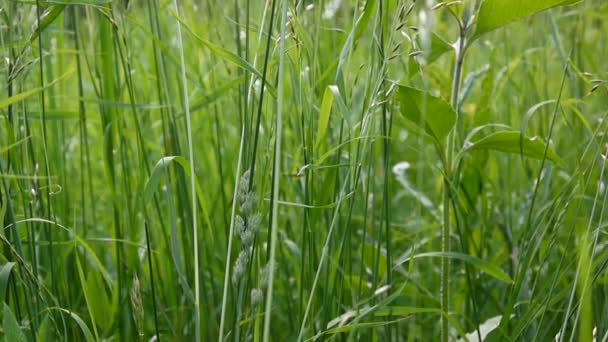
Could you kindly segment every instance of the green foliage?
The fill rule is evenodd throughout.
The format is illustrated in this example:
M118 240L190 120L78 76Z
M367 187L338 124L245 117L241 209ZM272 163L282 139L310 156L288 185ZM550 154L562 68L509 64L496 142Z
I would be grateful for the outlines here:
M4 302L3 313L3 321L4 339L5 341L26 342L27 340L18 323L10 307Z
M274 341L293 340L418 341L500 340L553 341L559 333L566 340L606 339L607 333L606 169L607 91L608 5L601 1L437 1L434 9L424 1L288 1L218 1L0 0L0 296L3 302L1 338L7 341L173 341Z
M401 113L411 122L418 125L432 137L438 145L445 145L447 136L453 128L456 122L457 114L447 102L440 98L436 97L417 89L403 86L400 86L397 95L397 100L399 101Z
M547 146L539 137L529 137L523 136L519 131L499 131L486 136L465 146L465 151L472 150L492 150L509 153L517 154L539 160L547 159L554 162L559 163L559 158L554 151Z
M477 18L476 25L476 29L473 37L474 39L484 34L513 22L530 16L537 13L554 7L575 4L582 0L537 0L533 1L521 0L484 0L481 4Z

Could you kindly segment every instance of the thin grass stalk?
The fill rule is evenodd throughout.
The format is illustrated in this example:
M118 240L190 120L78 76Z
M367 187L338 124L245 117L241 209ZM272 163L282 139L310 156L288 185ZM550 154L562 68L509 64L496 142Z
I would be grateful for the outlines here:
M201 321L199 297L200 299L199 280L199 260L198 239L197 216L197 206L195 178L193 145L192 132L189 97L188 92L188 82L186 76L186 71L184 50L181 29L181 25L178 19L179 15L179 9L177 4L177 0L173 0L172 5L176 15L176 26L181 68L181 75L184 100L184 109L186 116L186 125L188 145L188 151L190 167L190 184L191 198L193 243L194 259L194 271L195 293L195 337L196 341L200 341L201 329L200 325Z
M161 340L159 328L158 313L156 302L156 293L154 280L155 274L153 269L152 254L151 244L150 240L149 227L146 221L144 227L145 234L147 254L148 268L150 275L151 296L153 307L154 321L156 340L160 342Z
M344 183L340 191L337 196L338 196L329 228L321 253L320 259L318 263L315 275L310 291L305 312L303 317L298 335L297 341L302 341L304 337L304 333L306 326L306 322L310 314L312 306L312 303L322 270L327 260L329 252L329 247L338 220L340 207L345 199L344 193L345 193L347 183ZM348 175L350 175L350 171L348 171Z
M38 27L41 30L37 36L39 64L39 79L41 90L40 97L42 128L42 141L44 157L45 174L48 180L47 187L45 194L46 205L44 206L46 210L46 217L50 220L56 221L52 217L51 191L50 174L50 168L48 154L48 133L46 115L46 96L44 74L44 64L42 38L43 34L41 22L42 13L42 9L40 5L40 0L36 0L36 19ZM49 242L47 249L49 260L51 284L56 295L60 298L60 294L57 287L57 283L55 280L56 274L54 263L55 260L53 250L53 238L51 232L50 225L45 222L44 227L45 235ZM36 331L39 324L37 316L33 316L36 317L32 321L32 335ZM34 239L31 243L35 243Z
M382 191L383 199L383 222L385 233L386 254L387 284L392 285L393 276L392 273L392 263L390 217L390 201L389 197L390 191L389 183L390 145L390 141L392 121L392 115L388 114L387 88L386 86L387 72L386 70L385 33L384 27L388 10L383 7L383 1L379 1L380 33L380 39L379 50L381 65L381 77L380 86L382 105L382 117L381 130L384 137L382 141L383 163L383 187ZM392 331L395 325L389 324L386 329L388 334L388 341L392 340ZM386 316L386 322L392 321L392 316Z
M241 141L239 151L233 196L230 225L226 258L224 281L222 300L222 304L220 316L220 326L218 338L218 342L223 342L223 335L225 323L228 295L228 291L230 284L231 255L234 236L234 225L236 213L236 205L238 201L236 199L239 183L239 179L241 176L241 167L243 156L245 129L244 124L241 133Z
M571 293L569 298L564 320L560 332L560 337L559 342L563 341L566 336L566 328L571 315L577 290L582 291L580 295L580 301L583 302L587 288L588 290L589 272L588 267L593 264L593 258L600 230L599 226L595 233L592 231L593 221L596 214L601 192L600 187L601 183L598 183L595 196L592 205L587 226L584 233L581 237L582 241L579 247L589 249L589 251L578 251L580 254L575 274L573 278L574 282ZM600 163L601 163L599 180L604 179L605 167L607 163L604 157L600 155ZM582 303L577 303L578 306L575 313L574 326L578 321L583 305ZM601 225L601 218L603 217L605 206L602 204L598 225ZM592 246L588 246L591 234L595 235ZM586 256L592 260L584 260L584 254L591 254ZM584 282L582 285L578 285L581 277ZM572 331L577 330L573 326ZM575 336L573 332L572 341ZM582 278L581 273L584 275ZM605 203L605 197L603 202Z
M273 180L272 209L270 240L270 255L268 263L268 284L264 325L263 341L266 342L270 341L271 314L272 310L276 247L277 243L278 217L278 210L279 190L281 171L281 155L283 108L285 81L284 73L286 52L286 46L285 42L286 34L286 28L288 8L287 4L289 0L282 0L281 28L280 39L280 49L278 79L277 110L276 125L275 150L274 157Z
M265 5L260 24L260 28L258 33L258 37L255 56L254 54L252 66L257 67L258 53L262 40L265 21L271 1L267 1ZM253 97L255 77L249 77L249 83L247 89L247 100L245 105L248 111L250 107L253 109ZM247 55L249 52L249 25L250 15L249 0L248 1L248 6L246 38L246 42L247 46L246 49ZM253 120L253 112L252 114L251 122L247 119L245 120L246 124L246 138L248 138L252 128ZM274 15L274 5L271 10L271 17L268 36L270 37L270 33L271 33ZM245 145L245 155L248 155L249 149ZM263 80L267 79L264 72L263 74ZM268 53L269 49L266 49L266 56ZM266 66L267 59L264 62ZM262 97L260 97L261 102ZM248 61L248 54L247 59Z
M4 209L4 227L13 226L17 225L13 207L13 200L11 200L9 182L3 177L2 183L6 197L6 203L0 203ZM7 69L7 93L8 97L13 97L15 87L13 73L15 72L17 57L15 48L10 48ZM22 316L20 306L21 297L18 292L17 277L10 277L10 285L12 289L13 299L15 303L16 314L19 319ZM10 104L7 109L7 125L11 142L15 141L14 127L16 126L16 120L14 114L14 105ZM23 256L23 251L20 239L16 231L10 229L5 232L8 241L12 240L19 256ZM3 253L7 260L11 261L16 259L11 252L12 245L5 243L3 246ZM31 300L25 299L28 318L33 321L33 315L31 307ZM26 283L26 289L22 289L25 296L32 295L29 283ZM11 170L11 150L9 150L6 171ZM16 12L16 4L11 5L8 13L13 14ZM0 174L4 174L2 160L0 160ZM8 30L8 34L9 42L12 35L12 30ZM20 272L23 278L24 271L21 267ZM4 44L4 36L0 35L1 39ZM2 195L0 191L0 202L2 199ZM0 298L1 301L7 298ZM18 164L13 167L18 168Z
M446 162L444 166L444 176L442 200L443 206L443 216L441 250L442 253L447 253L451 250L450 245L451 223L451 205L450 200L452 196L451 186L452 168L452 159L455 152L456 146L457 127L460 127L460 123L463 119L458 111L459 105L460 89L462 78L462 71L466 49L466 43L465 41L467 26L459 22L459 38L456 44L456 56L453 76L452 81L452 89L450 101L452 107L457 113L457 125L448 136L448 141L446 155ZM445 256L441 258L441 309L444 313L441 317L441 340L444 342L449 342L449 323L448 319L449 311L449 275L450 259Z
M507 326L511 318L511 315L515 308L515 304L524 282L523 277L525 277L526 270L529 269L532 257L526 257L523 262L519 265L516 275L523 273L521 277L515 278L511 290L509 300L504 310L503 318L501 321L499 329L506 332ZM526 226L524 241L529 239L528 235L532 228L533 214L537 199L537 195L539 191L542 180L542 175L546 162L549 149L549 144L547 144L544 151L544 157L542 160L536 179L529 208L526 219L525 228ZM554 127L556 120L567 75L568 63L564 67L559 93L553 113L546 141L550 141L553 135ZM567 321L569 315L568 310L564 317Z
M273 27L277 1L268 0L272 2L270 19L268 27L264 61L260 91L260 98L258 103L256 124L254 128L255 130L252 151L252 158L250 166L250 174L251 174L248 191L252 191L253 185L257 155L257 150L263 107L263 103L265 92L265 85L267 81L267 74L270 57L270 49L272 38L272 29ZM253 77L251 82L251 88L253 88Z

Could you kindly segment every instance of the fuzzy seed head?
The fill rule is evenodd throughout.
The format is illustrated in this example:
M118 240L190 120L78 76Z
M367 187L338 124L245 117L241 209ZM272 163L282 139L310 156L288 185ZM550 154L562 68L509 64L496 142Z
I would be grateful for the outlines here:
M242 204L246 199L247 195L249 191L248 191L250 180L250 171L248 170L241 176L237 189L237 200Z
M234 226L235 230L234 230L236 235L240 237L246 229L245 221L244 220L240 215L236 215L235 218L235 222Z
M253 233L254 234L255 234L259 231L261 227L262 217L260 213L259 212L250 216L247 223L247 229Z
M252 245L255 238L255 234L251 230L247 229L240 234L240 238L244 248L246 247L250 247Z
M248 254L247 250L242 250L239 255L235 263L234 267L233 276L232 281L233 279L233 284L238 284L247 270Z
M244 216L247 217L251 214L254 213L257 207L257 197L254 192L250 192L245 195L245 198L241 205L241 211Z
M143 336L143 331L144 311L141 294L141 288L140 281L135 273L133 277L133 282L130 294L130 298L132 307L132 313L138 335Z
M263 289L267 289L269 281L269 264L266 264L262 270L260 276L260 287ZM275 262L275 266L276 268L276 264Z
M260 304L263 300L263 294L262 290L257 288L253 288L251 291L251 304L254 308L255 307Z

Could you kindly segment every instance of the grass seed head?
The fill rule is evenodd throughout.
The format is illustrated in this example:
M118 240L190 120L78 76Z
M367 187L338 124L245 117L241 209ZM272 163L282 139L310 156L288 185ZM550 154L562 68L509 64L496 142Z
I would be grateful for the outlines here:
M247 270L248 254L249 254L247 250L243 249L239 254L239 255L235 263L232 281L233 279L233 284L238 284Z
M143 336L143 331L144 311L141 294L141 288L140 281L135 273L133 277L133 282L131 290L130 297L132 308L132 313L136 328L139 336Z
M251 192L247 193L244 200L241 205L241 210L242 214L246 217L254 213L257 207L257 197L255 193L254 192Z
M254 308L255 307L260 304L263 300L263 294L262 290L257 288L253 288L251 291L251 304Z
M249 217L247 224L247 229L251 231L255 234L256 233L260 230L262 218L261 214L259 212L254 214Z
M244 220L240 215L236 215L235 218L235 234L240 237L242 234L246 229L245 221Z

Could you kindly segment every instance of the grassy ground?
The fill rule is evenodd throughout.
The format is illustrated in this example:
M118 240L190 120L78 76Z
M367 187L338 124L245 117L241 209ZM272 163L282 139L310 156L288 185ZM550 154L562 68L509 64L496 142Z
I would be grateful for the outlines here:
M264 1L168 0L0 0L0 219L1 225L0 296L3 300L2 332L6 341L91 340L354 340L407 341L436 340L589 340L608 337L608 263L605 171L607 147L608 5L600 0L555 7L572 1L447 1L433 8L437 1L383 0Z

